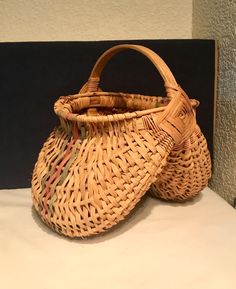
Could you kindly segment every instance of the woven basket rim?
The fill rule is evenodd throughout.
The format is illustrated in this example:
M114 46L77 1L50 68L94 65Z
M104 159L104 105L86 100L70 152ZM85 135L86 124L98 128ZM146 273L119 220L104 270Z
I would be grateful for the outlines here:
M74 95L62 96L55 102L54 109L55 112L58 116L71 121L93 123L115 121L120 121L144 116L145 115L155 113L160 113L164 111L173 101L177 97L181 98L181 94L178 94L169 101L166 106L141 110L137 110L133 112L118 113L106 115L92 116L85 115L81 115L77 113L70 112L67 108L63 107L65 104L69 104L69 102L78 99L87 97L91 99L96 96L104 96L115 97L119 96L123 97L144 98L156 98L158 97L167 98L167 96L151 96L139 94L119 92L107 92L99 91L97 92L90 92L75 94ZM198 106L198 101L194 99L190 100L192 108Z

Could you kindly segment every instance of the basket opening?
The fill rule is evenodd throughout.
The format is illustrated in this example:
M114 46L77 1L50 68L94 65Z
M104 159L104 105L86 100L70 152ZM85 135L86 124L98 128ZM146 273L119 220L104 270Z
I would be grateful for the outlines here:
M158 96L147 96L130 94L118 93L115 95L110 94L108 95L95 95L91 96L74 98L70 102L66 101L67 108L71 113L79 115L100 115L121 114L129 112L139 111L144 110L166 106L170 102L170 98Z

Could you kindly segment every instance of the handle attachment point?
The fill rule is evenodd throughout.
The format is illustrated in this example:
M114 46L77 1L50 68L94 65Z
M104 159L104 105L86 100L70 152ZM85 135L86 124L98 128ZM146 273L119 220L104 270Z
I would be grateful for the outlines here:
M87 91L91 92L95 92L99 89L98 88L100 80L100 78L98 77L91 77L88 79L87 86Z

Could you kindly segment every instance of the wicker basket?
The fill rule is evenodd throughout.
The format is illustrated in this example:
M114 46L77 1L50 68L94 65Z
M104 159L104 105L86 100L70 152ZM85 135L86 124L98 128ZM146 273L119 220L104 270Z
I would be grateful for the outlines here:
M93 69L87 84L83 88L83 92L76 95L61 97L55 104L54 109L60 120L60 125L55 128L43 146L33 172L32 185L32 194L34 206L42 219L46 224L59 233L71 237L85 237L102 232L121 221L136 205L152 184L156 182L173 148L182 144L194 133L196 126L195 113L191 102L183 91L177 84L171 72L162 59L152 51L144 47L135 45L118 45L105 52L98 60ZM119 93L111 93L99 91L98 87L101 72L107 61L115 54L125 49L132 49L142 53L151 60L158 70L163 78L167 93L167 97L156 97Z

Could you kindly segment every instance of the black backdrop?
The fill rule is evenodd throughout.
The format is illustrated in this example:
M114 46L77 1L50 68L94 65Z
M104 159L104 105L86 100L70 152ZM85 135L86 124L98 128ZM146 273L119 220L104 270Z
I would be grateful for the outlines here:
M125 43L142 44L154 50L167 62L178 82L190 97L200 100L201 104L198 110L198 120L203 131L207 138L211 153L213 153L214 92L215 56L215 42L211 40L135 40L129 41L70 42L45 42L11 43L0 43L0 95L1 99L0 112L0 155L1 159L0 170L0 188L14 188L30 186L32 170L41 146L58 120L53 111L53 105L58 96L76 93L86 81L93 65L100 54L109 47L119 43ZM164 95L164 90L161 78L153 66L144 56L132 51L125 51L115 56L113 60L109 62L103 74L101 88L106 91L118 91L154 95Z

